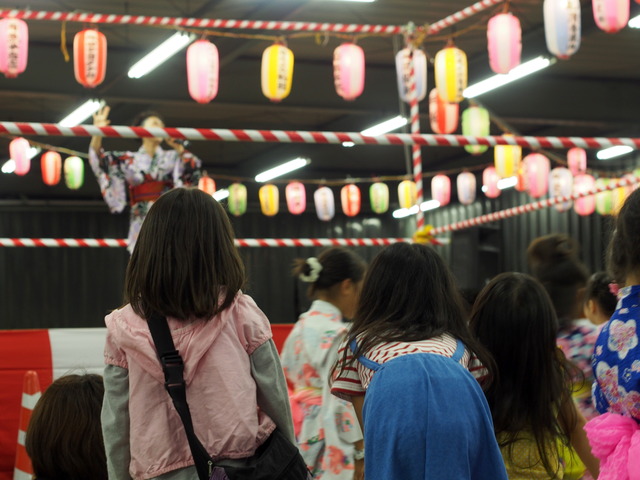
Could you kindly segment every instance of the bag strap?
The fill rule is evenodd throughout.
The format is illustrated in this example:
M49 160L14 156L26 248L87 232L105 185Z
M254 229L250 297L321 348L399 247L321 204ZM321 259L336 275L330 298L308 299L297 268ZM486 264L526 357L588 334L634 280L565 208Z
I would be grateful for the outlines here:
M209 480L213 467L213 461L202 444L197 437L194 430L188 403L186 397L186 386L183 375L184 369L184 362L174 344L167 320L164 316L154 313L148 321L149 327L165 377L165 387L173 402L174 406L182 421L198 474L199 480Z

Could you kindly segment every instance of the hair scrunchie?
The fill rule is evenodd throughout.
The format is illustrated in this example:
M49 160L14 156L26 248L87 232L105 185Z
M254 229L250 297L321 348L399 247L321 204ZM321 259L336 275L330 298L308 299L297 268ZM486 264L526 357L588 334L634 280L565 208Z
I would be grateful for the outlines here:
M303 282L309 283L313 283L317 281L321 272L323 268L318 259L314 257L311 257L306 260L306 262L310 267L310 272L308 275L303 273L300 274L299 277Z

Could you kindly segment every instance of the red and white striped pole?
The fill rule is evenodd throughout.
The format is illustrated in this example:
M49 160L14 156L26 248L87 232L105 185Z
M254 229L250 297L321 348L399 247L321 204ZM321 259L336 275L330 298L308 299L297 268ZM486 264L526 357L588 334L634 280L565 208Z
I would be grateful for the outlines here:
M420 209L424 200L424 196L422 172L422 160L421 149L418 144L413 144L412 151L413 179L416 185L417 201L418 211L416 217L416 225L418 230L424 227L424 212ZM408 90L408 95L410 102L410 122L412 134L419 134L420 130L419 109L419 104L417 95L416 75L414 57L414 49L412 46L410 60L410 70Z

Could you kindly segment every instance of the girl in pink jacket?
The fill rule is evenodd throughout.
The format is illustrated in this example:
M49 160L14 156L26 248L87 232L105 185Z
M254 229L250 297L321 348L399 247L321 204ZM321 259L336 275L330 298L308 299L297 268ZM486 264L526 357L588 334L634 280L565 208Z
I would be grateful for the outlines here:
M179 188L166 193L155 202L146 218L127 269L124 294L126 305L106 316L107 333L104 376L105 394L102 412L102 424L110 480L148 479L177 480L194 480L198 478L182 423L164 387L164 376L146 320L154 311L166 316L176 348L183 358L187 397L196 434L215 462L222 466L244 466L254 462L256 449L264 443L277 426L291 441L295 441L286 385L268 320L251 298L240 291L245 281L243 264L235 247L232 228L222 207L208 195L196 189Z

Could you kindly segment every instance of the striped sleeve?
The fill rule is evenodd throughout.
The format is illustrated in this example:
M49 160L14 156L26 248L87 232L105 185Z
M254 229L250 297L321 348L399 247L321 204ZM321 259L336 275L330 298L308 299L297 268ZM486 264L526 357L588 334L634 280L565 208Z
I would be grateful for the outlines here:
M335 379L334 377L331 389L331 393L341 399L350 401L351 397L364 395L365 391L358 373L357 366L357 362L354 363L347 366L343 369L337 368L339 373ZM341 368L343 353L347 347L343 346L338 350L339 366ZM346 358L347 363L354 359L349 348L349 353Z

